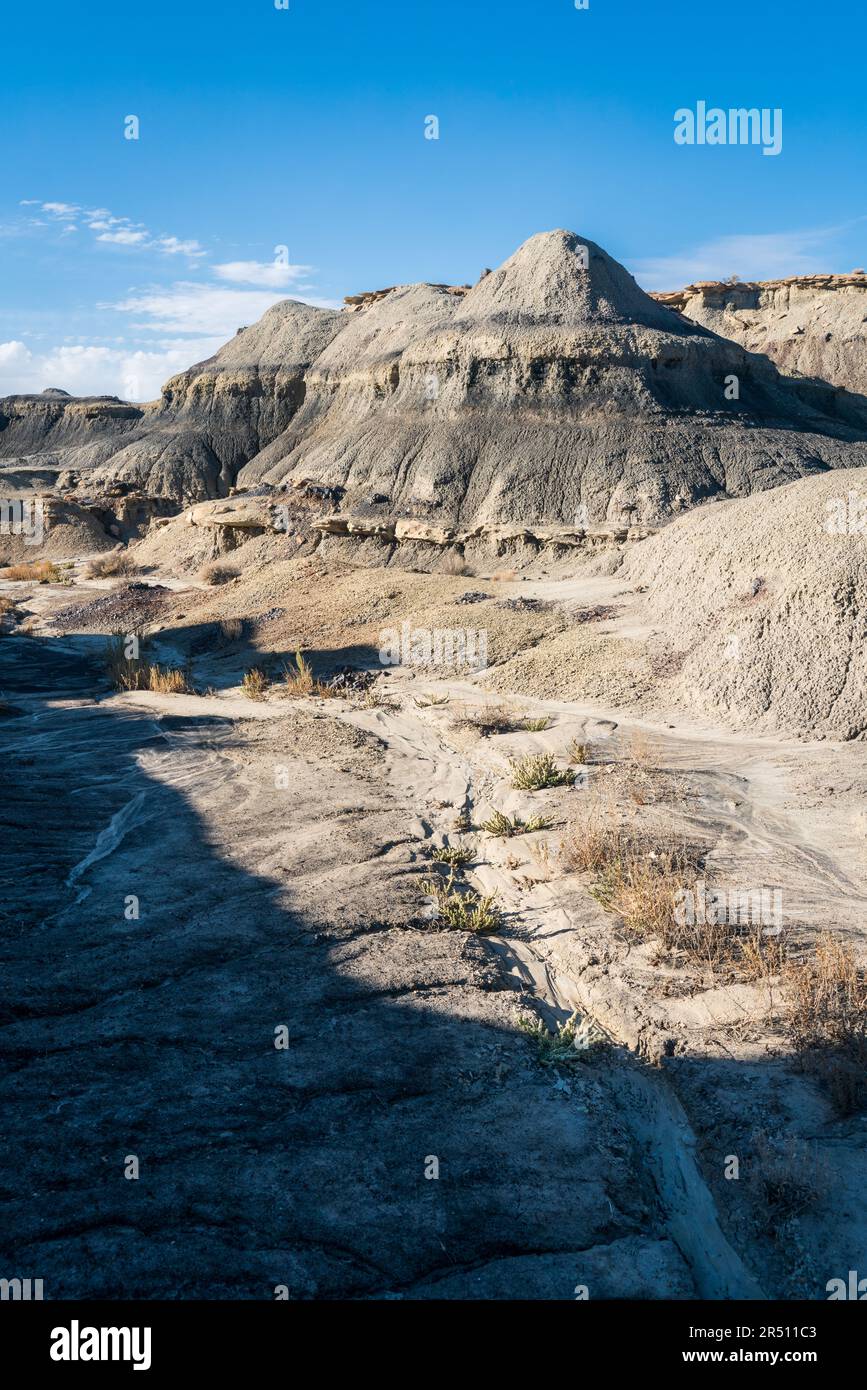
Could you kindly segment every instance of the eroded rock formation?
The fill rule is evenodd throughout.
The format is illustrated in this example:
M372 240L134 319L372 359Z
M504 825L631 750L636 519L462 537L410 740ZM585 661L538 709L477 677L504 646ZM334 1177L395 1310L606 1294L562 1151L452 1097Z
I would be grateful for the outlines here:
M419 284L354 296L341 313L284 300L209 359L170 379L157 402L138 408L106 397L82 402L52 393L0 402L0 456L8 460L3 472L23 485L33 476L99 492L119 483L142 495L180 505L227 496L233 485L304 486L336 499L347 516L466 532L481 527L647 526L714 496L742 496L830 468L867 463L867 401L832 384L784 377L769 359L690 321L672 305L644 293L627 272L595 244L560 230L536 236L473 287Z

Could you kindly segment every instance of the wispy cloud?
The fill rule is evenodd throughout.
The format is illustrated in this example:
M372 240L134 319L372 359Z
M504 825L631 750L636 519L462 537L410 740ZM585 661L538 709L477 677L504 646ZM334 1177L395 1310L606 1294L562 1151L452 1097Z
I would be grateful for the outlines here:
M124 228L116 231L103 231L95 239L100 242L105 242L123 245L139 245L147 241L148 237L146 232Z
M194 260L205 256L205 250L198 241L161 233L155 235L144 225L124 216L116 216L106 208L87 209L79 205L62 202L27 199L20 202L21 207L36 208L48 215L48 223L62 224L62 236L78 229L85 229L93 233L95 242L152 251L168 256L182 254Z
M760 280L831 271L835 242L852 224L775 233L726 235L704 242L695 248L669 256L644 258L631 262L630 267L638 282L646 289L672 290L700 280L721 280L736 274L741 280Z
M297 281L305 278L313 270L311 266L285 264L278 262L262 262L247 260L217 264L213 268L214 274L220 279L241 284L247 284L273 288L287 288Z
M121 301L102 306L134 316L132 325L137 331L146 330L162 333L189 334L219 334L224 341L240 327L253 323L286 295L262 290L242 290L218 285L181 281L166 288L158 287L134 294ZM305 302L324 308L339 307L336 301L305 297Z
M211 355L242 326L250 325L289 293L310 304L330 308L340 306L333 300L312 297L316 289L306 282L314 267L243 259L206 267L206 251L199 241L161 232L105 208L30 198L19 203L27 212L15 234L44 236L48 227L65 240L74 237L75 250L89 245L151 254L148 270L157 276L156 261L163 259L176 266L182 257L203 276L132 289L121 299L92 306L107 317L104 336L89 341L72 339L45 347L32 345L33 318L24 332L19 324L10 324L9 341L0 343L0 394L39 392L54 385L76 394L112 394L138 401L156 398L164 381L177 371Z

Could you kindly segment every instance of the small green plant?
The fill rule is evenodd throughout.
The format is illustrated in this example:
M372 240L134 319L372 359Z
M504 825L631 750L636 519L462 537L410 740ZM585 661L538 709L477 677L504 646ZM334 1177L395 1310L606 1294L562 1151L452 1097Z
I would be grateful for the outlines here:
M547 1066L570 1065L580 1061L592 1047L601 1041L601 1037L587 1019L580 1023L576 1012L567 1021L559 1025L554 1033L548 1030L540 1018L520 1015L517 1020L519 1028L535 1043L539 1063Z
M251 668L245 674L242 681L242 693L247 697L254 700L263 700L270 683L268 676L259 668Z
M516 816L513 820L500 811L494 811L489 819L480 827L492 836L504 838L522 834L527 834L548 829L552 826L552 818L545 816L539 816L531 817L526 823Z
M574 784L576 774L570 769L558 769L553 753L548 753L527 756L519 760L510 760L512 775L512 787L521 790L532 791Z
M536 719L528 719L524 721L523 727L526 732L540 732L544 731L549 727L550 719L547 715Z
M437 847L432 851L431 857L434 862L445 864L454 870L459 870L472 862L475 856L467 847L460 845Z
M476 934L486 934L497 930L501 925L502 918L494 894L483 896L469 889L460 892L456 887L454 869L450 869L448 879L444 882L439 879L425 879L420 886L423 896L433 899L438 917L452 929L466 931Z

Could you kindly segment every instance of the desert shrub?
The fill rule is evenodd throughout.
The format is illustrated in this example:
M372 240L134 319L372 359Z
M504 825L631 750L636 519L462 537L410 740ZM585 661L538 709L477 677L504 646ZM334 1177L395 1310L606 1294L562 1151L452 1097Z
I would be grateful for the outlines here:
M487 821L483 823L481 828L494 837L507 838L517 835L533 833L550 828L552 822L550 817L542 816L531 817L526 823L517 817L513 819L501 812L495 810Z
M550 723L550 719L547 715L536 719L525 719L523 726L524 730L528 732L541 732L547 729Z
M553 753L543 753L535 755L530 755L518 760L511 760L512 786L517 789L532 791L574 784L575 774L572 769L558 769Z
M485 736L512 732L516 726L516 719L502 704L489 704L476 708L464 706L458 711L452 723L453 727L473 730Z
M434 849L431 853L431 858L434 862L444 864L455 870L459 870L471 862L475 856L470 849L462 845L449 845Z
M459 888L456 884L454 868L450 868L448 880L433 878L424 880L421 885L421 891L424 896L432 899L439 919L452 929L466 931L476 934L486 934L497 930L501 925L502 919L495 894L483 896L468 888Z
M131 576L140 573L140 568L129 551L118 549L107 554L98 556L89 561L84 570L84 577L89 579L119 576Z
M790 960L784 969L783 978L789 1002L787 1030L801 1067L821 1080L836 1111L843 1116L857 1113L867 1101L867 977L857 964L851 947L828 932L818 939L812 955L799 961Z
M245 672L242 682L242 691L244 695L253 700L263 700L270 683L268 676L259 668L251 668Z
M827 1169L815 1147L790 1134L769 1134L762 1129L753 1134L750 1167L750 1179L762 1209L767 1216L769 1228L774 1229L779 1223L801 1215L817 1204L825 1193L829 1179Z
M242 619L238 618L226 618L220 620L217 625L218 636L220 641L227 644L240 640L243 635L244 629L244 624Z
M215 586L227 583L238 577L240 572L236 566L220 561L211 561L202 566L199 572L199 578L202 582L211 586Z
M519 1015L517 1020L519 1028L535 1043L538 1061L543 1065L571 1065L585 1059L591 1048L603 1042L603 1037L589 1020L580 1021L576 1012L567 1021L559 1025L554 1033L548 1030L540 1018L523 1015Z
M69 582L67 578L56 564L49 560L15 564L0 571L0 578L11 581L35 581L41 584Z
M470 571L464 558L458 551L452 550L444 558L442 566L442 572L448 575L457 576L469 575Z

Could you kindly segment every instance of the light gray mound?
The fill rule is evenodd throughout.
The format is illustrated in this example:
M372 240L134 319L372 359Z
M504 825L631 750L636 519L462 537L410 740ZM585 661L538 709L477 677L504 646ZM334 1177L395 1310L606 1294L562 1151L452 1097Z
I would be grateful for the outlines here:
M168 381L160 400L144 408L113 406L132 415L108 424L104 405L90 434L80 423L80 402L39 397L29 427L9 430L22 398L0 403L0 457L26 452L31 465L49 450L57 466L87 474L88 487L119 480L147 495L185 501L225 495L233 483L279 485L300 479L341 490L343 510L363 515L369 506L387 506L390 515L449 525L658 521L710 496L751 494L820 470L867 463L867 402L826 384L783 378L769 360L699 327L644 293L625 270L599 247L564 230L537 235L468 293L434 285L405 286L365 298L353 311L333 312L285 300L208 360ZM739 399L725 398L736 377Z
M847 740L867 737L867 477L857 469L793 483L764 496L701 507L634 548L620 571L637 585L647 585L649 616L686 660L665 693L665 699L736 728Z
M391 512L449 524L571 522L585 509L590 521L661 519L709 495L750 493L832 466L866 463L867 415L856 400L831 387L786 381L769 362L688 323L642 292L625 270L594 244L560 231L533 237L499 270L487 276L463 299L428 286L403 287L371 304L337 337L308 375L306 400L288 432L242 470L239 481L280 483L301 476L346 490L345 509L360 512L374 495L388 499ZM725 401L725 382L730 375L739 378L740 400Z

